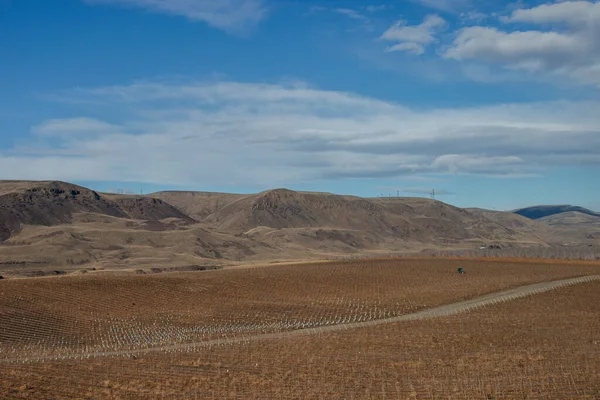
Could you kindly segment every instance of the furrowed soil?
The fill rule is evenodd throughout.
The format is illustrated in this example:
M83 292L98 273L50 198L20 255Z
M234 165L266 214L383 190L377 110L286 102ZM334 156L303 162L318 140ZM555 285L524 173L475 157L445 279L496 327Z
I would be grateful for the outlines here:
M408 321L343 331L263 340L243 340L256 335L384 319L533 283L600 274L600 266L596 264L451 260L362 260L358 261L138 276L90 275L0 281L0 398L83 398L146 399L151 398L284 399L511 398L598 398L600 394L600 282L585 283L456 315L421 321ZM240 342L207 346L190 346L218 338L239 338ZM116 352L120 357L103 357L102 352ZM465 269L465 275L455 273L459 266ZM163 346L168 350L150 351Z

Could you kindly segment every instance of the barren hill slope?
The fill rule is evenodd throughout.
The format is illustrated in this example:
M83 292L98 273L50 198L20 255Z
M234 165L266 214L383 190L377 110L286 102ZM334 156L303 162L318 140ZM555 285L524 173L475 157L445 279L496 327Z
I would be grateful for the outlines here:
M503 212L479 209L469 209L470 212L484 216L488 219L495 221L507 227L511 227L520 232L537 237L550 244L577 243L582 245L587 244L597 244L597 241L600 237L600 217L593 216L577 212L564 212L537 219L531 219L512 212Z
M157 220L165 218L179 218L191 221L186 215L161 200L144 198L135 199L113 198L79 186L62 182L13 182L1 181L0 186L0 241L4 241L20 230L22 225L33 225L50 226L70 223L74 213L91 212L121 218Z
M435 200L410 198L368 199L350 196L343 196L324 193L298 192L284 189L278 189L257 194L238 197L205 218L203 221L225 231L236 233L248 232L261 227L284 230L313 228L359 232L370 235L371 240L382 242L391 240L430 243L442 242L449 243L467 240L502 240L513 241L522 240L533 243L540 243L540 239L488 219L480 215L474 215L465 210Z
M435 200L415 198L365 198L279 189L249 195L194 192L162 192L144 196L104 194L64 182L0 182L0 273L9 269L14 273L42 268L65 268L70 271L93 268L123 269L188 267L245 262L260 262L276 260L294 260L363 255L379 256L394 253L415 253L425 250L462 250L477 249L488 244L506 244L511 246L547 246L551 242L595 240L580 229L552 226L514 214L475 209L461 209Z
M472 214L495 222L505 227L520 231L543 235L548 232L548 227L540 221L536 221L520 215L510 212L497 211L478 208L468 208L467 210Z
M246 196L245 195L224 193L203 192L183 191L164 191L150 194L149 197L159 199L175 207L187 215L199 221L201 221L212 213L216 212L230 203Z
M393 227L395 221L382 221L377 214L382 209L365 199L349 196L341 196L325 193L315 193L297 192L285 189L276 189L257 194L244 196L228 204L207 217L206 222L228 231L243 232L261 226L279 229L284 228L331 227L368 230L370 226L361 225L369 216L378 228L385 229Z
M545 244L535 230L530 230L518 224L509 223L499 216L494 216L479 212L475 209L462 209L439 201L423 198L379 198L370 200L383 205L395 212L401 212L408 216L409 221L425 230L427 237L435 237L458 240L479 239L484 241L519 242L526 244Z
M580 242L588 242L590 241L600 243L600 216L595 216L575 211L556 214L539 219L542 222L561 232L572 232L574 236L578 237Z
M596 216L582 213L577 211L572 211L552 215L538 219L543 223L554 226L585 227L596 227L600 228L600 216Z

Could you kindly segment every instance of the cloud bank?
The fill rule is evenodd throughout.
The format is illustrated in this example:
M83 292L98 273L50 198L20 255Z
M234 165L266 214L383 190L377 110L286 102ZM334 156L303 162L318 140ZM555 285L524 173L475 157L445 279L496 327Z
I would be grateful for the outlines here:
M509 16L501 18L507 30L495 27L475 26L460 30L451 46L445 52L444 57L461 61L470 60L481 61L514 70L523 70L536 73L542 73L571 78L581 83L600 86L600 2L586 1L567 1L547 4L531 8L514 10ZM541 29L531 29L532 24ZM524 26L530 29L519 30Z
M407 25L403 19L395 23L381 35L380 39L396 43L385 47L385 52L402 52L423 56L431 46L433 55L440 63L459 62L467 77L472 77L479 81L491 82L511 77L517 79L541 79L548 81L576 83L600 88L600 1L555 1L535 6L526 6L523 2L505 5L494 12L484 13L475 8L477 1L467 0L413 0L427 7L446 12L445 16L453 17L446 20L437 15L428 15L419 25ZM495 77L482 77L481 73L472 74L474 70L494 72ZM457 13L457 10L471 8L468 12ZM503 3L492 3L498 6Z
M286 85L231 82L188 82L182 83L144 82L130 85L72 90L59 94L74 117L42 121L32 128L31 139L18 147L0 154L0 169L5 172L5 178L123 181L169 184L219 186L235 185L282 186L324 179L409 177L424 174L476 174L495 177L521 177L542 173L547 168L560 165L600 165L600 104L563 102L501 105L487 107L415 111L401 105L349 93L316 89L301 83Z

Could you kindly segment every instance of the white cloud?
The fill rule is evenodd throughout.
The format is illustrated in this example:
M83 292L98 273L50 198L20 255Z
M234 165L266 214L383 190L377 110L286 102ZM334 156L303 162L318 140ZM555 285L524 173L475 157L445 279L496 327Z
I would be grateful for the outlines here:
M202 21L214 27L230 32L243 32L258 24L266 16L267 10L262 0L82 0L90 4L100 4L142 8L152 12L182 16L194 21Z
M581 28L581 24L586 25L592 25L597 24L600 20L600 3L587 1L567 1L548 4L544 4L530 9L518 9L514 11L511 16L502 19L507 22L522 22L539 24L552 23L566 23L576 27Z
M419 3L423 6L441 11L448 12L454 12L458 9L463 9L471 5L471 0L411 0L418 3Z
M503 174L510 173L514 171L518 173L524 162L522 158L514 156L490 156L486 157L461 154L447 154L435 158L432 164L433 168L438 168L454 174L462 172L489 174L496 172Z
M387 52L404 51L419 55L423 54L425 51L423 45L417 43L405 42L407 43L402 43L388 47L385 51Z
M435 41L435 34L438 29L442 29L446 27L446 22L440 17L436 15L428 15L420 25L412 26L407 26L406 21L402 20L397 22L382 35L383 39L394 41L401 41L427 44Z
M576 36L562 34L555 32L547 32L531 31L506 33L495 28L481 27L473 27L462 30L454 42L454 46L445 53L447 57L459 60L470 59L477 59L492 63L498 63L511 66L511 67L535 70L559 68L564 65L570 63L572 58L586 49L586 44L579 41Z
M340 14L345 15L350 18L353 19L362 20L366 20L367 18L361 14L354 10L345 8L337 8L333 10Z
M422 54L424 51L424 46L432 43L436 41L435 35L447 27L446 21L437 15L427 15L421 24L413 26L406 25L406 21L402 20L398 21L383 34L380 38L388 41L401 42L398 44L387 47L386 51L408 51L417 54Z
M70 119L54 119L48 120L32 128L32 132L37 135L49 137L54 136L91 135L104 134L117 131L119 128L108 123L91 118L74 118Z
M68 93L68 105L76 114L77 102L92 101L101 107L95 107L98 119L82 118L45 121L33 129L37 132L54 135L52 146L33 137L30 142L22 142L20 148L0 155L0 170L5 171L5 178L122 181L217 186L253 184L272 187L319 179L395 177L446 173L473 174L502 177L528 176L552 165L600 165L600 104L567 102L503 105L474 108L414 111L400 105L349 93L321 90L302 84L283 85L230 82L174 83L147 82L124 86L75 90ZM94 134L72 134L86 131Z
M311 6L309 9L308 15L325 12L338 14L347 17L355 23L349 28L345 29L346 32L353 32L365 30L370 31L374 30L373 24L370 18L355 9L347 8L336 8L334 7L330 8L319 6ZM367 12L374 12L368 7L360 7Z
M464 24L471 23L480 23L484 21L490 17L486 14L481 12L475 11L471 10L473 11L465 12L461 13L460 16L461 19Z
M467 60L481 61L515 70L547 73L557 76L573 78L582 83L600 86L600 22L600 2L578 1L567 1L512 11L511 15L502 19L506 23L542 24L548 30L503 31L493 27L475 26L460 30L452 45L445 52L445 57L462 61Z

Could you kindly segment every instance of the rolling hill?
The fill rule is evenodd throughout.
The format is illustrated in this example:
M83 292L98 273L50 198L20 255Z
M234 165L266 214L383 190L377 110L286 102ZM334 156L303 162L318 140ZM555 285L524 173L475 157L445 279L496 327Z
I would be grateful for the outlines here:
M224 193L204 192L180 191L166 191L164 192L159 192L148 195L149 197L158 199L175 206L182 212L199 221L203 220L208 216L224 207L228 204L244 197L246 195Z
M74 213L91 212L119 218L154 220L165 218L179 218L192 223L192 219L170 205L158 199L134 197L112 196L103 195L83 187L62 182L12 182L0 181L0 241L5 241L20 230L22 225L30 225L51 226L70 223Z
M512 212L526 217L532 219L538 219L546 217L557 214L568 212L578 212L584 214L593 216L600 217L600 213L581 207L577 206L567 205L540 205L519 209Z
M470 212L438 201L410 198L371 199L314 192L297 192L285 189L276 189L249 195L200 194L167 192L151 195L166 200L183 212L189 212L202 222L220 231L236 234L254 234L261 232L300 230L306 232L314 229L341 232L367 234L373 242L384 242L391 240L410 242L435 243L439 241L444 243L470 240L527 240L539 242L536 237L525 238L519 231L492 220Z
M539 219L538 221L554 226L595 226L600 228L600 215L598 216L587 214L577 211L570 211L557 214L550 215Z
M554 228L559 229L561 233L568 232L578 233L583 239L579 241L587 239L594 240L600 240L600 216L596 216L582 213L577 211L572 211L551 215L538 220Z
M0 181L0 272L14 274L38 274L50 270L78 271L109 270L139 270L200 268L241 263L331 258L353 256L377 256L401 253L418 253L425 250L477 249L492 244L512 246L547 246L564 241L566 236L572 241L596 240L595 236L584 236L581 229L565 228L541 221L534 221L516 214L476 209L461 209L436 200L415 198L369 198L277 189L255 194L239 194L192 192L160 192L145 196L99 193L83 187L61 182L30 182Z

